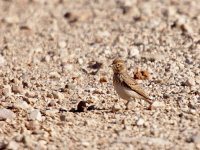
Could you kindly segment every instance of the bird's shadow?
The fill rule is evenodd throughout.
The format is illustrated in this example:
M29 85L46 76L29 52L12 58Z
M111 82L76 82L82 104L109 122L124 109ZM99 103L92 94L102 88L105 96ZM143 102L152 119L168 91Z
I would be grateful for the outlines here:
M59 112L69 112L78 113L90 111L96 111L94 110L98 111L102 111L111 112L111 110L109 109L103 108L99 108L94 105L92 105L88 106L85 110L86 111L81 111L76 108L74 108L74 107L68 110L63 108L61 108L60 107Z

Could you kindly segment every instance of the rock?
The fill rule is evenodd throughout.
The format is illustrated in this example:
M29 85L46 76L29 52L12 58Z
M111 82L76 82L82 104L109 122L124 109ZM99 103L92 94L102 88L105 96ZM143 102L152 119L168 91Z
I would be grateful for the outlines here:
M19 148L19 143L18 143L14 141L10 141L7 147L7 149L14 150L18 150Z
M48 107L52 107L57 105L56 101L55 100L51 100L48 104Z
M71 64L66 64L64 65L63 66L63 71L67 73L73 70L74 66Z
M195 86L195 79L191 77L189 77L185 83L186 86Z
M18 108L26 110L30 109L32 107L25 101L22 100L18 101L18 102L14 104L15 108Z
M16 114L10 110L8 109L2 108L4 109L0 109L0 120L13 119L16 117Z
M57 72L50 72L49 76L51 77L49 78L60 78L60 74Z
M36 96L35 92L31 91L26 91L25 96L27 96L29 98L34 98Z
M164 102L160 101L155 101L154 103L153 101L152 108L160 108L165 107L165 106Z
M139 118L136 123L137 126L141 126L144 125L145 121L143 120L145 119Z
M87 126L93 126L97 125L97 123L95 119L92 119L88 118L84 121L84 125Z
M3 19L6 23L10 24L19 23L20 20L18 16L17 15L13 15L11 16L7 16L4 18Z
M67 45L65 41L59 41L58 45L60 49L61 48L65 48Z
M16 94L23 94L24 91L22 86L13 85L12 88L12 92Z
M77 106L77 111L80 112L86 112L87 110L86 102L84 101L80 101Z
M25 124L26 128L29 130L38 130L40 127L40 125L38 121L36 120L32 121L30 121Z
M4 85L4 87L2 91L3 95L7 97L11 95L12 95L11 88L11 86L9 85Z
M5 64L6 66L6 61L4 57L1 55L0 56L0 67L4 66Z
M122 109L121 108L120 104L117 103L113 105L112 110L113 114L114 113L118 111Z
M54 117L55 114L60 112L59 111L58 109L49 109L51 110L46 110L45 113L48 117L49 116Z
M43 52L43 48L42 47L38 47L33 50L35 53L42 53Z
M54 91L52 94L55 99L59 99L60 100L64 99L64 95L62 93Z
M32 111L31 110L30 117L29 115L30 120L35 120L42 121L42 116L40 112L40 110L36 109Z
M134 79L143 80L149 80L150 78L150 73L149 72L145 70L141 70L137 69L134 73Z
M33 139L32 141L31 136L27 135L24 135L22 139L22 141L27 147L31 147L33 143Z
M6 149L6 148L8 144L4 141L0 141L0 149L2 150Z
M129 51L129 56L131 57L135 57L133 56L138 57L140 56L140 54L137 46L132 46L134 47L131 47Z
M161 54L153 54L147 53L149 54L144 54L143 53L142 58L144 58L151 61L158 61L165 60L166 56L165 58L165 55Z
M103 83L107 82L107 78L104 76L100 77L100 78L99 82L102 83Z
M187 137L186 142L191 143L192 142L193 143L200 144L200 135L198 134L193 134L195 135L191 135L188 139Z
M60 120L62 121L66 121L66 116L62 114L61 116L60 114Z

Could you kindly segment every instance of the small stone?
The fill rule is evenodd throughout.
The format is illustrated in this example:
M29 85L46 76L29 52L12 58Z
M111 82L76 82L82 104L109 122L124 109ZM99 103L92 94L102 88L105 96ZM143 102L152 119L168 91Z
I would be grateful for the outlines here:
M145 70L141 70L137 69L134 73L134 79L143 80L149 80L150 78L150 73L149 72Z
M7 97L11 95L12 94L11 90L11 86L9 85L4 85L4 87L2 91L3 95Z
M32 141L33 141L30 136L26 135L24 135L22 139L22 141L27 147L31 147L33 143Z
M197 113L195 109L190 109L190 113L194 115Z
M61 100L64 99L64 95L62 93L58 92L53 91L55 92L52 93L54 98L57 99Z
M121 110L121 106L117 103L113 105L115 106L112 107L112 112L114 113L120 110Z
M34 98L36 96L35 92L31 91L26 91L25 96L27 96L29 98Z
M30 120L35 120L42 121L42 116L40 112L40 110L36 109L32 111L31 110L30 117L29 115Z
M87 118L84 123L85 126L93 126L97 125L97 123L95 119L93 119Z
M62 121L66 121L66 116L62 114L61 116L60 114L60 120Z
M20 149L19 148L19 144L18 143L14 141L10 141L7 147L7 149L16 150Z
M144 125L145 121L143 120L145 119L139 118L136 124L138 125L136 126L140 126Z
M93 99L89 99L85 102L89 104L94 103L95 100ZM91 98L93 98L92 96Z
M131 57L135 57L133 56L138 57L140 56L140 54L137 46L135 46L131 47L131 49L129 51L129 56Z
M102 83L103 83L107 82L107 78L104 76L100 77L100 78L99 82Z
M36 120L32 121L30 121L25 124L26 128L29 130L38 130L40 127L40 125L38 121Z
M158 61L165 60L166 56L165 58L165 55L161 54L151 54L147 53L149 54L144 54L143 53L142 58L144 58L151 61Z
M198 144L200 144L200 135L198 134L194 134L196 135L193 135L189 138L185 140L190 143L192 142Z
M6 63L6 62L5 58L1 55L0 56L0 67L4 66Z
M43 48L42 47L38 47L34 49L34 52L37 53L42 53L43 52Z
M16 114L10 110L8 109L2 108L4 109L0 109L0 120L13 119L16 117Z
M56 101L55 100L51 100L48 104L48 107L52 107L57 105Z
M57 72L52 72L49 74L50 78L60 78L60 74Z
M27 110L31 108L31 106L25 101L22 100L18 101L18 102L14 104L15 108L19 108L25 110Z
M2 150L6 149L6 148L8 144L4 141L0 141L0 149Z
M86 112L87 110L86 102L84 101L80 101L77 106L77 111L80 112Z
M67 45L65 41L59 41L58 45L60 49L61 48L65 48Z
M195 79L191 77L190 78L189 77L185 83L186 86L195 86Z
M72 71L74 67L72 64L67 64L63 65L63 70L67 73L70 71Z
M12 92L15 94L23 94L24 91L22 86L13 85L12 88Z
M59 111L58 109L49 109L51 110L46 110L45 113L48 117L49 116L54 117L55 114L60 112Z
M160 108L165 107L165 106L164 102L159 101L155 101L154 103L153 101L152 108Z
M41 59L41 62L45 62L49 63L51 60L51 56L50 55L46 55L45 57Z

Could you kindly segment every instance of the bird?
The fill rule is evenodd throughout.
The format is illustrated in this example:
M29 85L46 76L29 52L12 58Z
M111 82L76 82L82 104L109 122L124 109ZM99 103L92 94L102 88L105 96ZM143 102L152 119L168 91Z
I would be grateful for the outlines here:
M136 98L138 99L142 99L149 103L149 105L148 109L152 109L152 107L151 107L153 103L152 100L142 87L128 74L126 66L124 60L120 58L115 58L112 64L113 76L113 85L115 90L119 96L120 97L128 102L126 104L126 109L128 109L129 102L135 100Z

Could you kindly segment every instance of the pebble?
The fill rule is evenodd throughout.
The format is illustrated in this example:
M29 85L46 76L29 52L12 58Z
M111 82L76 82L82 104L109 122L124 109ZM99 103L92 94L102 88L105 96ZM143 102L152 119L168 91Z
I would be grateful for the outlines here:
M29 115L30 120L35 120L42 121L42 116L40 110L36 109L32 111L31 110L30 117Z
M25 96L27 96L29 98L34 98L36 96L35 92L31 91L26 91Z
M59 92L53 91L53 93L52 93L54 98L57 99L61 100L64 99L64 95L63 94Z
M57 72L50 72L49 76L51 77L49 78L60 78L60 74Z
M161 101L155 101L154 103L153 101L152 108L160 108L165 107L165 103Z
M15 108L19 108L25 110L27 110L31 108L31 106L25 101L22 100L18 101L18 102L14 104Z
M9 85L4 85L3 92L2 90L3 95L7 97L11 95L12 95L11 88L11 86Z
M59 113L59 110L57 109L49 109L51 110L46 110L45 113L47 116L51 116L54 117L56 113Z
M61 116L60 114L60 120L62 121L66 121L66 116L62 114Z
M141 126L145 123L144 119L140 118L139 118L136 124L138 125L136 126Z
M59 41L58 45L60 49L61 48L65 48L67 45L65 41Z
M6 149L7 145L8 144L4 141L0 141L0 149L2 150Z
M195 86L195 79L191 77L190 77L186 80L185 85L188 86Z
M100 77L100 78L99 82L102 83L103 83L107 82L107 78L104 76Z
M156 61L154 60L158 61L165 60L165 56L162 54L144 54L143 53L142 58L144 58L151 61Z
M18 143L14 141L10 141L7 147L7 149L14 150L18 150L19 148L19 143Z
M77 111L80 112L86 112L87 110L86 102L84 101L80 101L77 106Z
M43 52L43 48L42 47L38 47L33 50L35 53L42 53Z
M40 125L38 121L36 120L32 121L30 121L25 124L26 128L29 130L38 130L40 127Z
M12 92L15 94L23 94L24 91L22 86L14 85L12 87Z
M117 103L113 105L112 110L113 114L114 113L118 111L122 109L121 108L120 104Z
M4 66L6 63L6 62L5 58L1 55L0 56L0 67Z
M135 57L133 56L138 57L140 56L140 54L137 46L135 46L131 47L131 49L129 51L129 56L131 57Z
M16 114L12 111L8 109L2 108L4 109L0 109L0 120L10 119L14 119L16 116Z

